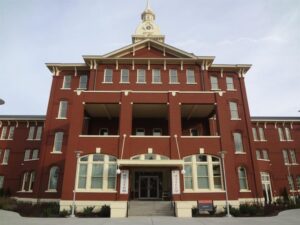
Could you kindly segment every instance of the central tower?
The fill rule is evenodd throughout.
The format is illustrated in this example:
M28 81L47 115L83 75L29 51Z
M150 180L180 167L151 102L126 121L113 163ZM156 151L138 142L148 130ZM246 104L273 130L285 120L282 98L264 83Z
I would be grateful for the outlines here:
M159 27L155 22L155 14L152 10L150 6L149 0L147 1L147 5L146 8L144 11L141 16L142 21L137 28L134 35L132 35L132 42L135 43L145 39L152 39L160 42L164 42L165 38L165 36L163 35L161 35Z

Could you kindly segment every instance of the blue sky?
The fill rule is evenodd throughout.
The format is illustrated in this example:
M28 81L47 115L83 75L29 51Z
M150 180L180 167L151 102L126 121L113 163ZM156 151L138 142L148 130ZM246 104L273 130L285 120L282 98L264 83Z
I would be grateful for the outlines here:
M216 56L215 63L229 63L233 64L244 63L254 64L246 76L246 83L251 116L300 116L300 92L299 71L297 67L300 61L300 0L194 0L151 0L151 5L156 14L156 21L160 28L162 33L166 35L166 43L198 55L209 55ZM5 100L6 104L0 107L0 114L46 114L52 76L44 64L48 62L83 62L81 55L90 54L97 54L101 55L131 43L131 37L140 21L140 15L146 6L146 0L23 0L0 0L0 98Z

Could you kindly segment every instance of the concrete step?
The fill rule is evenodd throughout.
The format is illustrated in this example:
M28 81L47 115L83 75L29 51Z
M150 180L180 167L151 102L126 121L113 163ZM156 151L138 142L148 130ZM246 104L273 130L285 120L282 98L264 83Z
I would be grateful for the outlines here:
M130 201L128 207L128 216L174 216L174 210L171 202L169 201Z

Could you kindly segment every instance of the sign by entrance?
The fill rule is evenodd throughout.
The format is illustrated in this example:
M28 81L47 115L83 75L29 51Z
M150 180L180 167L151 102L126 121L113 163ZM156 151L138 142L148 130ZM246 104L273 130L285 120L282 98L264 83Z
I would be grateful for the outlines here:
M179 170L172 170L172 194L180 194L180 177Z
M209 211L213 211L213 201L211 200L198 200L197 203L198 208L199 212L207 211L211 212Z
M129 170L121 170L121 174L119 175L121 175L120 188L120 194L128 194L129 174Z

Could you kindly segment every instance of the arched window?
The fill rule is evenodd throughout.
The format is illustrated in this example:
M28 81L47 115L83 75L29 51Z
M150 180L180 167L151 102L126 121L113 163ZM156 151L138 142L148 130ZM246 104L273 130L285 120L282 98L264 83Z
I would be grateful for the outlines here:
M59 167L55 166L54 166L52 167L51 167L49 175L48 190L57 190L58 181L59 175Z
M114 191L116 188L116 172L117 168L116 157L100 154L92 154L90 155L82 156L79 160L77 180L77 191L83 191L87 190L90 191Z
M137 155L130 158L133 160L167 160L170 158L168 157L163 155L148 153L149 154L145 154Z
M248 190L248 184L247 180L246 169L243 167L239 167L238 170L238 176L239 180L240 190Z
M210 155L201 154L197 155L189 156L184 158L184 168L185 172L184 177L184 186L186 190L197 191L210 191L221 190L223 189L222 180L222 174L220 158Z

